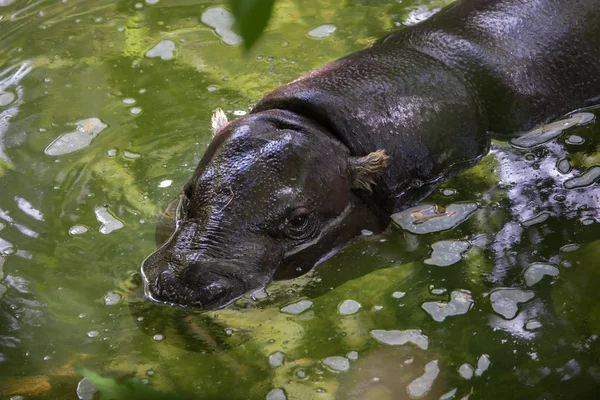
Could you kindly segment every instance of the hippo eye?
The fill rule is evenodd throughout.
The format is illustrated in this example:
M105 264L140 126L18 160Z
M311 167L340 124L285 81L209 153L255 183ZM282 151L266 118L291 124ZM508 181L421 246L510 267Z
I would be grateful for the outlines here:
M314 218L312 218L310 211L305 208L298 208L291 213L286 220L285 225L283 230L285 235L292 239L298 240L303 239L309 236L314 232L315 228Z

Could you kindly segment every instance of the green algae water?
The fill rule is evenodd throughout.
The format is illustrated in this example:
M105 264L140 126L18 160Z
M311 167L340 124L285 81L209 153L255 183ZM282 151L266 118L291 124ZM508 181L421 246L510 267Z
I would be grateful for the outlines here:
M149 398L143 388L162 393L158 398L233 399L597 399L600 385L600 210L600 133L599 110L591 109L541 138L534 133L518 143L494 142L490 154L476 167L450 180L417 207L394 216L394 225L383 235L366 233L341 252L299 279L272 283L265 290L250 294L223 310L203 313L151 303L144 298L138 266L156 248L155 230L161 210L178 195L210 141L210 115L221 106L231 119L244 115L263 94L327 62L364 47L389 32L428 17L448 2L363 0L349 2L280 0L266 34L245 57L223 4L205 0L101 1L0 0L0 397L8 399L90 399L103 397L80 368L117 379L111 384L128 388L132 378L140 385L118 398Z

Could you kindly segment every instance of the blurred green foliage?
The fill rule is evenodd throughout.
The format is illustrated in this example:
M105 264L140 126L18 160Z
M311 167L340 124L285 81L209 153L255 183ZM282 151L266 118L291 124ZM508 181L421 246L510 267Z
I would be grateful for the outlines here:
M246 51L247 51L254 45L265 29L271 16L275 0L230 0L228 2L232 12L236 19L236 22L240 35L244 38L243 45Z

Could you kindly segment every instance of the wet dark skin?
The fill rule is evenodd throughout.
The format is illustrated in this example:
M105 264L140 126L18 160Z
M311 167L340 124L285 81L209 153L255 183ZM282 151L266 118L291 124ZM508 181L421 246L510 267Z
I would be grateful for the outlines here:
M249 115L229 123L217 115L214 119L215 137L185 189L178 209L176 230L163 246L144 261L142 268L148 296L156 301L203 309L220 308L247 292L264 287L271 279L287 279L303 274L347 244L364 229L378 231L387 226L390 214L414 205L446 179L477 163L489 148L490 132L509 133L524 131L564 115L574 109L600 103L600 4L595 0L470 0L453 4L421 24L394 33L369 48L344 57L266 95Z

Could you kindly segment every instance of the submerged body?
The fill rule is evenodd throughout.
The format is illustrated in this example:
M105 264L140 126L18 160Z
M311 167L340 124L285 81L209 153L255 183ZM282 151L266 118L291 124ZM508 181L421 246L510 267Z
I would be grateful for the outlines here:
M250 290L265 286L271 279L298 276L348 243L361 229L378 230L387 225L389 214L414 205L444 180L475 164L489 150L489 132L510 133L528 130L577 108L600 103L600 8L595 0L477 0L457 2L421 24L389 35L371 47L332 62L266 95L249 115L227 124L221 115L214 120L216 135L186 188L178 210L176 230L167 243L148 258L142 266L148 295L155 300L201 308L221 307Z

